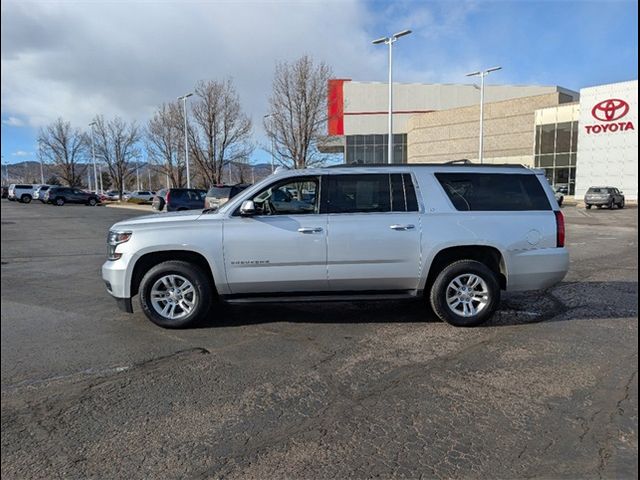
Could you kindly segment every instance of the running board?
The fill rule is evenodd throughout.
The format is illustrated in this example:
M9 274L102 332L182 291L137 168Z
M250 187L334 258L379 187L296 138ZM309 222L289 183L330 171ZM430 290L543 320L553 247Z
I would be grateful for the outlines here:
M225 303L234 304L278 303L296 303L319 302L335 302L358 301L404 300L413 299L418 298L419 294L415 291L411 293L379 293L359 294L307 295L283 296L245 296L241 297L223 296L221 298Z

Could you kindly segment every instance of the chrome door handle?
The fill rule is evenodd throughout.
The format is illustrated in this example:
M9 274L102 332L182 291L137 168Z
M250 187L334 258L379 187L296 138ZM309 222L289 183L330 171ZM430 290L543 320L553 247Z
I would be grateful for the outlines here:
M391 229L399 231L404 231L413 229L416 227L412 224L401 225L395 224L390 226Z
M300 233L306 234L315 233L320 233L324 230L320 227L302 227L298 229L299 234Z

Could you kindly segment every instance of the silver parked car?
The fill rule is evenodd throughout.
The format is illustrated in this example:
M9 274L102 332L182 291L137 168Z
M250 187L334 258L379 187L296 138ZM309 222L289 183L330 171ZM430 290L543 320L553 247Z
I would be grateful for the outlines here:
M147 216L127 220L113 225L108 234L108 258L101 270L107 289L125 311L132 312L132 297L138 294L141 308L150 320L164 327L184 327L211 315L214 299L230 302L306 300L425 298L440 318L457 326L475 326L487 320L499 305L501 290L515 291L548 288L563 279L569 267L569 256L564 244L564 218L543 172L518 166L400 165L329 168L278 172L239 194L217 209Z

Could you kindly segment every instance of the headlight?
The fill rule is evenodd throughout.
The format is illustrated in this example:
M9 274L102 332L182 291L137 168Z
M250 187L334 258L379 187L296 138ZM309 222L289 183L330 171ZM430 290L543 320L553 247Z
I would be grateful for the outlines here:
M107 242L108 247L107 250L107 259L112 261L120 259L122 255L121 253L116 253L116 249L117 245L127 242L132 236L132 232L124 231L109 231Z

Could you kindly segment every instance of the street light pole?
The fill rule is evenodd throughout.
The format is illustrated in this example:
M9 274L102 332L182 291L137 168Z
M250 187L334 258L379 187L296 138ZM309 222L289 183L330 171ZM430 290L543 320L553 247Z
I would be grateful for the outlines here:
M479 153L478 156L480 165L483 163L483 146L484 114L484 78L490 73L501 69L503 67L497 66L499 67L494 67L484 70L473 72L466 75L467 77L478 76L480 77L480 112L479 135Z
M98 189L98 178L96 162L95 150L94 139L94 133L93 128L96 124L95 120L89 124L89 125L91 129L91 145L92 151L93 167L94 171L95 187L97 191ZM102 191L99 193L103 193Z
M377 39L372 42L374 45L381 44L385 44L389 46L388 57L388 137L388 154L387 163L392 164L393 162L393 80L392 71L393 49L393 44L401 37L410 34L412 30L403 30L403 31L396 33L389 37L384 37Z
M186 170L187 184L187 188L190 188L191 184L190 183L190 171L188 153L188 143L187 130L188 126L187 119L187 111L186 102L189 97L193 95L193 93L188 93L178 98L178 100L183 100L184 127L185 145L185 158Z
M274 166L274 144L273 135L272 135L270 140L271 140L271 167L271 173L273 173L275 169ZM274 114L267 114L263 116L263 119L269 119L273 118Z

